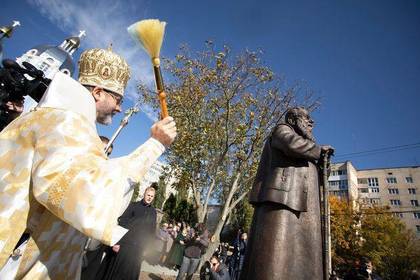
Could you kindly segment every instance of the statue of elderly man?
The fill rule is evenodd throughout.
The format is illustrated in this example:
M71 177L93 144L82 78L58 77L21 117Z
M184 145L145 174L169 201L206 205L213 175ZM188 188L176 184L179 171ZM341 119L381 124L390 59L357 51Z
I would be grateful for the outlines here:
M285 122L276 126L265 144L258 170L250 196L250 202L255 209L244 267L241 275L241 279L271 280L276 279L323 279L322 244L318 161L321 161L323 153L332 153L334 149L330 146L321 146L316 144L312 132L314 122L306 109L299 107L288 110L285 117Z

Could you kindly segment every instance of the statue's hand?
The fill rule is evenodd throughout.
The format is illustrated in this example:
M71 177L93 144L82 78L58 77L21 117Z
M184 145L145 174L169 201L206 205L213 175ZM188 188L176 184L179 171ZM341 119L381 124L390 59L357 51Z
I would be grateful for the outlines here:
M321 151L323 154L327 154L331 156L333 155L335 150L332 146L328 145L325 145L321 146Z

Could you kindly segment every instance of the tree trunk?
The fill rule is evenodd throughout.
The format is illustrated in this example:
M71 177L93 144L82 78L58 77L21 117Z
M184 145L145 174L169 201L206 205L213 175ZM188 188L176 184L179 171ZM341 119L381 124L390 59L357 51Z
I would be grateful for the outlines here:
M197 188L196 184L194 180L192 180L190 181L192 186L191 189L193 193L194 205L195 203L197 214L198 222L200 223L204 222L206 214L206 213L204 210L203 204L201 202L201 197L200 193ZM195 225L190 225L193 226Z
M202 219L199 219L199 222L202 223L205 221L206 216L208 209L208 205L211 195L212 192L215 185L215 180L212 180L212 182L207 192L206 198L204 203L203 210L202 209L203 214Z
M200 270L204 262L210 259L210 258L213 254L219 245L220 243L220 234L231 211L230 205L232 200L232 195L230 194L228 199L224 205L222 211L220 218L215 230L212 234L212 242L210 242L209 246L206 251L206 252L202 257L200 265ZM231 193L232 192L236 189L236 185L239 178L239 176L238 175L231 189Z
M221 215L215 230L212 234L212 242L210 242L209 246L206 251L206 253L202 256L198 272L205 261L209 260L219 245L220 243L220 235L223 228L229 215L238 202L246 196L242 194L237 200L232 202L234 193L235 193L239 186L239 180L242 174L238 172L232 185L229 192L228 196L222 209Z
M199 271L204 263L209 260L214 253L218 247L220 243L220 234L222 230L224 225L224 221L221 220L223 219L220 219L217 225L214 233L210 233L212 234L211 242L210 242L208 247L206 250L205 254L202 255L200 264L198 270Z
M205 213L204 208L200 203L198 206L197 204L197 213L198 221L199 223L203 223L205 219L206 215L206 211ZM193 224L192 226L194 226Z
M158 209L162 211L163 211L165 205L168 199L166 198L165 198L160 208Z

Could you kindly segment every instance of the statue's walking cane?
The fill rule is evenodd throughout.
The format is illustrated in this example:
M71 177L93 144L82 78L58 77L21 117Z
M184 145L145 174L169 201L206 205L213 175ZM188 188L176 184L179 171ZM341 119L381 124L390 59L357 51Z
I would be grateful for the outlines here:
M140 43L143 48L149 55L151 59L153 66L157 91L159 99L161 110L161 117L164 118L168 116L168 111L166 103L166 93L165 93L163 80L160 68L160 51L163 40L166 22L161 22L156 19L147 19L135 23L128 27L128 31L133 38Z
M323 249L324 253L323 255L324 259L323 264L324 276L324 280L328 280L331 273L331 246L330 242L331 238L330 231L330 215L329 198L328 175L328 170L330 165L330 161L331 153L328 151L323 154L323 193L322 197L323 199L322 203L323 213L323 219L322 223L323 229Z

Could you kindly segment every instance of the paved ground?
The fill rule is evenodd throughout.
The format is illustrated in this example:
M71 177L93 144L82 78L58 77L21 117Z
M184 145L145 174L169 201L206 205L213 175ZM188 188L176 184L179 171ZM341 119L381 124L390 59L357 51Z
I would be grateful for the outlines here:
M176 276L169 276L152 273L142 271L139 279L142 280L172 280L176 279Z
M152 265L145 261L142 264L142 270L140 278L141 280L152 279L156 280L160 279L164 280L175 279L177 275L177 271L176 270L172 270L164 266L158 265Z
M140 280L172 280L176 279L178 272L177 270L173 270L161 265L152 265L144 261L142 264L142 269L140 277ZM199 279L198 275L193 276L193 280Z

